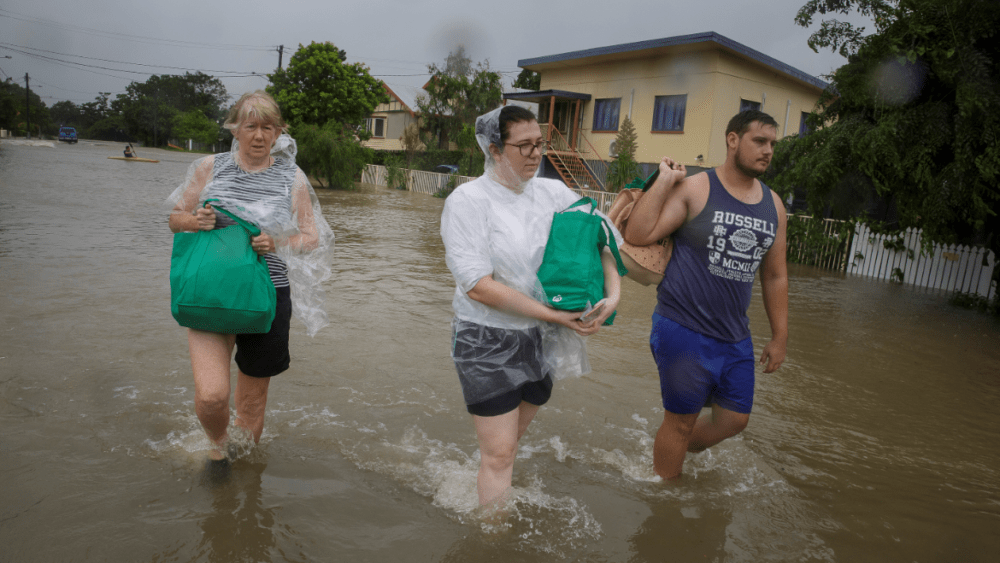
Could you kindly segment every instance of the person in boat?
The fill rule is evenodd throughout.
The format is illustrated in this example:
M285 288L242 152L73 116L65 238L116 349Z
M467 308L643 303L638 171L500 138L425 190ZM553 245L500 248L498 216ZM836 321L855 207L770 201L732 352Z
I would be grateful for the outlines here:
M551 309L538 297L537 276L555 212L564 210L580 198L561 181L535 177L547 145L533 113L519 106L506 106L476 118L476 138L485 155L485 175L458 187L446 200L441 220L441 232L448 266L455 280L452 354L466 405L476 429L481 457L477 480L479 505L501 509L508 498L518 443L541 406L549 400L553 388L554 364L549 355L558 347L548 345L545 331L563 331L572 338L594 334L617 307L620 299L620 279L613 256L607 248L602 256L606 298L596 305L597 315L582 321L580 313ZM612 228L619 243L621 235ZM586 354L581 345L579 355Z
M203 204L211 198L228 211L261 227L261 234L251 239L252 250L265 258L277 295L277 313L268 334L227 334L188 329L188 342L195 387L195 410L210 442L209 460L224 462L261 440L270 380L290 367L289 341L290 321L293 312L292 279L296 285L294 311L305 324L310 337L327 324L320 284L329 277L332 260L333 233L322 215L316 195L302 170L295 163L296 143L288 134L277 103L265 91L244 94L232 108L224 124L234 135L233 150L199 159L192 164L185 181L168 200L173 206L168 222L172 232L220 229L235 224L232 219ZM234 347L238 371L235 392L236 421L240 436L230 437L230 373Z
M125 147L124 152L124 156L127 158L132 158L136 157L136 155L132 150L131 146L130 145Z

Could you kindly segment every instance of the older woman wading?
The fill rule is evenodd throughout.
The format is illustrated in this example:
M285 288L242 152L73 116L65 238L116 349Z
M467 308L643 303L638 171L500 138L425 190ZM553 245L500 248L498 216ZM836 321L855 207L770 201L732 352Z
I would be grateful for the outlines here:
M549 399L553 385L553 366L564 364L551 356L566 347L548 345L554 332L574 339L595 333L618 305L620 281L613 256L606 250L602 257L606 297L597 316L585 323L578 313L555 310L542 303L536 275L541 263L554 212L563 210L580 198L559 181L535 177L546 145L532 112L512 105L479 117L476 123L476 137L486 156L486 175L459 187L446 200L440 229L446 249L446 262L455 279L452 357L456 366L468 412L472 414L481 455L477 486L480 505L500 506L508 497L518 442L539 409ZM582 340L575 353L586 363Z
M228 217L202 204L209 199L216 199L219 206L259 226L263 232L250 240L255 253L264 256L277 293L277 312L268 334L225 334L188 329L188 341L195 386L195 411L212 445L208 458L222 463L261 438L270 378L288 369L290 360L288 344L293 297L297 317L304 321L310 336L327 323L322 307L321 282L329 277L333 234L321 213L317 199L304 173L295 165L295 141L283 133L285 126L275 101L263 90L243 95L234 105L224 125L234 134L233 151L202 158L191 165L187 179L168 200L174 205L168 221L172 232L220 229L235 223ZM229 437L230 405L230 367L234 346L238 373L235 393L236 425L248 434L237 439ZM290 277L296 280L295 292L291 292Z

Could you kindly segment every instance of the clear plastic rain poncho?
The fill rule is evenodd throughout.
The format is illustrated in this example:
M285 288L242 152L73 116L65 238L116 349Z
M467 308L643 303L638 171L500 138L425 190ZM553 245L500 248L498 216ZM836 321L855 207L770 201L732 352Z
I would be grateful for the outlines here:
M455 351L473 349L480 350L474 371L488 375L475 382L462 381L467 404L482 401L517 387L525 382L540 379L525 371L519 364L525 361L498 344L492 330L469 330L469 323L490 327L540 333L542 347L526 346L521 352L535 354L534 362L556 378L584 375L590 371L584 338L569 328L489 307L470 298L467 293L485 276L492 275L494 280L543 303L544 299L537 272L542 260L554 212L562 210L580 198L560 181L536 177L524 180L506 162L493 160L488 145L501 146L499 124L500 108L477 118L476 127L477 139L486 156L484 176L463 185L448 197L442 217L441 233L446 249L446 261L456 281L456 288L453 300L455 337L452 357L461 362ZM474 382L477 396L470 398L468 386Z
M305 324L308 335L313 336L323 327L329 324L324 306L325 296L321 285L331 276L334 234L322 214L318 199L304 173L295 165L296 143L289 135L283 134L276 139L271 151L274 163L266 170L234 176L219 174L220 165L233 159L239 164L239 145L234 139L231 151L199 159L190 166L185 180L167 200L174 213L191 213L209 199L220 199L217 204L236 215L257 225L275 240L276 254L287 265L287 275L290 282L294 316ZM249 184L253 196L247 196Z

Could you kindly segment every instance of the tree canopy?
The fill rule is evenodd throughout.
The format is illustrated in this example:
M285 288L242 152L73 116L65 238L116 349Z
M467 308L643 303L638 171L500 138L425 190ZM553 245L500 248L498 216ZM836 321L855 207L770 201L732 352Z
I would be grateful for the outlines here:
M62 125L75 127L80 137L99 140L118 141L127 140L127 136L124 130L127 126L119 113L112 110L110 106L110 93L101 91L94 101L77 105L70 101L61 101L54 104L49 110L54 127Z
M201 110L195 109L186 112L177 114L174 119L173 126L174 135L179 139L191 139L205 145L209 146L213 144L218 140L220 133L220 127L218 122L207 117Z
M527 69L523 69L518 75L512 85L517 88L523 88L529 90L536 91L540 89L541 74Z
M178 115L193 111L199 111L209 119L217 123L223 119L228 103L228 93L220 80L204 73L197 72L180 75L152 75L143 83L133 82L110 103L110 111L107 115L117 115L116 123L130 135L137 137L147 145L161 145L174 136L175 119ZM95 101L94 112L107 111L99 106L103 103L101 95Z
M475 64L459 61L455 53L451 53L447 59L444 67L439 67L433 63L427 67L431 77L425 87L427 95L417 99L417 103L423 129L439 139L440 144L444 145L448 140L459 140L464 127L474 127L476 117L494 109L502 104L502 83L500 74L490 70L488 60ZM465 74L458 71L465 68ZM459 52L464 56L464 49Z
M290 60L287 69L279 69L268 77L272 82L266 89L275 99L281 108L284 117L291 126L310 124L321 127L331 121L345 126L360 127L379 103L389 101L381 82L370 75L367 66L361 63L346 63L346 52L329 42L319 43L314 42L307 46L300 46Z
M30 112L26 112L27 98L25 88L11 80L0 82L0 128L16 131L20 135L24 136L29 117L33 136L37 136L39 132L46 133L54 132L49 110L39 96L32 89L30 93Z
M848 63L833 73L831 85L808 120L814 132L781 141L775 151L772 185L786 193L796 186L805 190L812 213L825 213L841 218L862 218L884 221L889 229L922 228L925 243L980 243L1000 254L1000 190L997 185L1000 165L1000 43L995 37L1000 26L1000 3L992 0L812 0L798 13L797 23L810 25L813 15L854 10L874 18L877 32L864 36L861 29L833 20L825 21L809 41L812 48L827 47L848 55Z
M351 188L370 158L370 150L361 145L361 141L371 136L362 126L378 105L390 100L381 82L370 75L366 66L360 63L347 63L345 51L328 42L320 43L313 42L308 46L301 45L289 62L287 69L279 69L269 77L272 83L266 89L276 100L297 141L299 149L297 162L307 174L325 181L328 187Z

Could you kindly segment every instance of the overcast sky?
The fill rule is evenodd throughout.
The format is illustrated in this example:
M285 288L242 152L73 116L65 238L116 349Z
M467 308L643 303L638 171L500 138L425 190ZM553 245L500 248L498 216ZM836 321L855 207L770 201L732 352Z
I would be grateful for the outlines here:
M23 86L25 73L31 75L30 86L49 106L64 99L79 104L91 101L101 92L122 93L131 81L144 82L150 75L201 71L221 78L231 96L266 86L265 75L278 66L278 45L285 45L284 65L300 43L330 41L347 52L348 61L367 63L373 75L388 83L423 85L428 63L441 63L450 51L462 43L473 60L489 59L492 69L503 72L507 84L518 74L518 60L604 46L709 31L714 31L817 77L828 73L847 61L831 52L814 53L805 43L811 31L794 24L794 16L805 0L771 0L765 3L740 0L705 0L686 2L642 0L513 0L490 2L447 0L286 0L282 2L215 0L174 0L166 2L87 0L4 0L0 7L0 79L12 78Z

